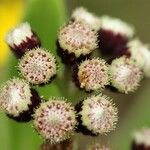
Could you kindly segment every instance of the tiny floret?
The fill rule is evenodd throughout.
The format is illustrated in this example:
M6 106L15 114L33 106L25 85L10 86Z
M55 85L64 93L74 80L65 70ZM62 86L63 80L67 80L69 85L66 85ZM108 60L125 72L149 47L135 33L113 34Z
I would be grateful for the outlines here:
M0 106L1 108L5 113L14 117L18 117L21 113L28 110L29 109L29 105L31 105L31 92L29 84L24 80L16 78L8 81L3 85L2 86L0 92Z
M143 75L142 71L141 70L135 62L131 59L127 58L123 56L123 57L118 58L112 61L112 63L109 68L109 69L111 76L111 85L117 89L121 92L123 93L127 93L135 91L138 87Z
M67 51L67 53L72 54L74 54L77 58L83 55L83 56L89 54L94 50L97 48L97 37L96 32L92 31L93 30L89 27L90 26L81 22L76 22L76 21L74 22L69 24L63 27L60 31L58 36L58 40L59 44L62 49L62 51Z
M22 57L19 64L19 68L23 77L28 81L33 84L40 84L44 83L49 82L51 78L55 75L56 75L57 68L56 61L55 57L49 52L44 50L45 49L40 48L36 48L29 51Z
M80 84L80 88L84 88L87 91L91 91L101 89L105 87L109 82L109 77L108 68L104 60L102 59L96 58L92 58L94 59L89 59L84 61L80 64L78 68L77 79L78 79Z
M76 117L75 113L74 108L60 98L51 98L48 102L42 103L38 109L36 109L34 116L34 124L35 128L44 139L49 140L51 144L58 143L65 140L69 138L72 134L76 125Z
M72 14L71 19L75 20L73 21L78 21L88 24L92 29L96 30L96 31L100 29L101 23L101 19L97 16L94 14L90 12L86 9L82 7L79 7L75 9Z
M105 134L115 129L116 125L116 123L118 119L117 113L118 113L117 109L111 101L109 97L108 97L104 95L100 94L98 95L94 95L90 97L83 101L82 111L80 112L82 123L83 125L87 127L87 129L91 131L95 134Z

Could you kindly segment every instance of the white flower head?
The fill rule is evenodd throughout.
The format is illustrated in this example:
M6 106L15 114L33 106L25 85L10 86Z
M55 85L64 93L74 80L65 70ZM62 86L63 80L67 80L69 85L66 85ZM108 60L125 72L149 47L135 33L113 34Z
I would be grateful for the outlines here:
M112 61L111 65L110 65L109 69L111 76L111 85L120 91L120 92L124 93L128 94L127 93L135 91L138 87L141 80L143 76L143 74L139 66L131 59L127 58L123 56L121 57L116 59Z
M33 84L40 84L49 82L51 78L55 76L57 71L57 66L55 57L49 52L45 50L42 48L36 48L26 52L26 54L20 59L19 68L19 69L23 77L29 82Z
M102 59L96 58L92 58L94 59L88 59L84 61L79 65L78 70L78 74L77 74L79 82L80 82L80 88L85 88L86 91L102 89L107 85L108 85L109 81L109 77L108 68L105 61Z
M36 129L43 138L47 140L52 144L59 143L69 138L73 133L74 129L76 125L76 115L74 109L70 104L71 103L66 103L63 98L58 98L52 97L54 98L50 98L48 102L42 103L41 104L38 109L36 109L34 116L34 120L33 122Z
M61 48L65 51L67 51L69 54L74 53L77 58L81 56L81 55L85 55L89 54L97 48L97 36L96 32L94 32L87 24L80 22L76 21L67 25L62 28L61 29L58 36L58 40Z
M0 106L3 111L10 115L15 116L13 117L18 117L21 113L28 110L29 109L29 105L32 103L31 100L31 92L29 84L24 80L16 78L8 81L3 85L0 91Z

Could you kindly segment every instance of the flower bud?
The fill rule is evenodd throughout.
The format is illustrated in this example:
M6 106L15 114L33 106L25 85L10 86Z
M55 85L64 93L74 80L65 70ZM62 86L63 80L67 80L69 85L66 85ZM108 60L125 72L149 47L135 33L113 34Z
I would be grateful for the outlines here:
M94 135L105 134L115 129L117 120L118 120L118 116L117 113L118 113L117 109L112 102L109 97L106 96L101 94L97 94L99 95L94 95L90 97L79 103L76 107L76 109L78 113L78 117L79 123L77 131L80 132L85 133L86 135L86 131L89 131L88 136L90 132Z
M116 59L112 61L112 62L109 68L110 73L111 77L111 86L115 88L120 92L124 93L128 94L127 93L135 91L138 87L141 80L143 76L143 74L141 70L137 64L131 59L127 58L123 56L121 57Z
M75 70L74 80L77 86L78 86L82 89L86 89L84 90L88 92L92 91L95 91L101 89L103 89L109 82L109 77L108 68L105 61L102 59L96 58L92 58L94 59L88 59L84 61L78 66L77 71Z
M62 58L63 62L67 62L71 63L78 60L79 59L86 58L86 56L90 55L97 47L97 37L96 32L93 31L89 26L89 25L79 22L72 22L74 23L70 23L62 28L60 30L58 37L58 42L57 44L58 48L58 52L59 54Z
M49 82L56 74L57 68L56 60L54 56L49 52L44 50L45 49L39 48L35 48L37 49L33 49L27 52L26 53L21 59L19 63L19 69L21 73L22 76L29 82L33 84L41 84Z
M2 110L3 111L11 118L17 121L29 121L32 119L33 109L38 106L41 100L38 94L35 90L31 89L28 83L24 80L16 78L8 81L3 85L2 86L0 92L0 106Z
M101 19L101 27L99 31L98 30L99 40L99 47L102 53L103 54L109 56L113 58L115 58L122 55L127 54L127 47L126 45L129 39L133 37L134 33L134 31L133 27L124 22L119 19L115 18L112 18L108 16L102 16Z
M69 104L65 102L60 98L50 98L49 101L42 103L41 104L35 111L34 118L34 124L35 128L38 132L44 139L49 141L52 144L59 143L67 139L72 135L76 125L76 115L73 107Z
M37 47L39 47L41 45L39 37L33 32L31 28L29 23L25 22L27 23L23 23L18 26L10 31L8 33L6 37L6 41L9 46L15 55L19 58L21 58L25 53L27 51L30 49Z

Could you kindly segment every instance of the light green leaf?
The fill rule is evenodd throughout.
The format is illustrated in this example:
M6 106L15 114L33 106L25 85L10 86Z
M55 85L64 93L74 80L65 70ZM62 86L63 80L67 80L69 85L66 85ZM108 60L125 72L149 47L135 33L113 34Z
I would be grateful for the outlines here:
M23 21L28 21L31 25L34 31L38 34L41 39L43 47L49 50L55 55L56 55L56 47L55 45L57 37L57 33L59 28L64 22L66 18L66 15L65 8L63 0L28 0L26 3L25 11L25 15ZM31 126L32 122L30 123L18 123L10 119L7 119L5 115L1 115L1 128L0 141L4 141L0 144L0 149L13 150L37 150L42 141L37 134L33 129ZM46 98L47 98L51 95L53 96L57 95L59 96L61 92L57 85L56 81L51 84L44 87L42 87L38 88L40 93L41 94ZM10 58L8 68L9 68L7 74L8 72L9 77L18 76L18 72L17 68L18 60L14 57L16 56L11 55ZM63 66L60 65L60 70L63 71ZM58 61L60 61L58 57ZM58 79L60 78L58 75Z

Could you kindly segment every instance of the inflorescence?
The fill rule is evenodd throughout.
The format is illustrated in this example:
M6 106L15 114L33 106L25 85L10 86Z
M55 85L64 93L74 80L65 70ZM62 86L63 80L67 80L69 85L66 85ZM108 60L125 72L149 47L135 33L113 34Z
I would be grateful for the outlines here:
M84 61L78 66L78 70L76 75L76 82L79 83L80 88L84 88L86 92L87 91L95 91L99 89L103 89L108 83L109 85L109 79L108 66L106 64L105 60L97 58L92 58L94 59L88 59Z
M22 76L29 82L33 84L40 84L44 83L49 82L52 77L56 75L57 67L56 60L54 56L49 52L41 48L35 48L25 53L25 54L21 59L19 63L19 69L21 73Z
M118 113L117 109L112 102L112 100L108 97L104 95L100 94L96 95L93 95L82 101L78 104L77 103L76 109L78 113L78 119L80 123L78 127L79 127L78 131L82 132L82 128L90 131L88 132L92 134L95 135L102 134L106 134L111 131L115 129L117 120L118 120L118 116L117 113Z
M79 90L84 89L84 91L89 93L96 92L84 100L81 98L74 107L64 99L57 97L50 98L48 101L43 100L33 88L34 85L49 84L56 75L58 66L55 56L50 52L41 47L40 39L32 29L29 23L23 23L9 32L6 38L7 43L15 55L20 58L18 67L20 74L24 79L15 78L6 82L1 88L0 93L0 108L11 118L18 120L18 116L22 118L21 121L25 119L27 121L33 119L34 128L44 139L49 141L52 144L59 143L69 138L75 131L80 132L86 135L94 135L94 136L106 134L115 129L118 118L118 110L112 101L112 99L100 92L108 87L115 88L119 92L126 94L135 91L138 87L143 76L150 77L150 54L149 47L136 38L132 39L135 34L135 28L119 19L106 16L99 17L82 7L79 8L75 9L70 19L66 25L60 28L57 41L56 42L58 55L62 58L62 62L69 68L72 73L73 79ZM109 148L99 146L88 148L91 150L97 149L102 150L109 150ZM95 56L96 49L98 53Z
M75 128L76 124L76 114L74 108L69 104L64 101L60 98L52 98L48 101L46 102L41 104L37 110L35 111L34 118L34 125L36 129L44 138L45 139L50 141L50 143L55 143L60 142L69 138Z

